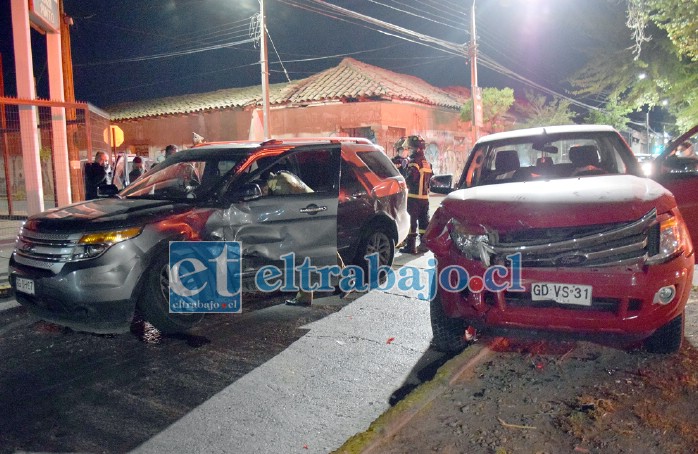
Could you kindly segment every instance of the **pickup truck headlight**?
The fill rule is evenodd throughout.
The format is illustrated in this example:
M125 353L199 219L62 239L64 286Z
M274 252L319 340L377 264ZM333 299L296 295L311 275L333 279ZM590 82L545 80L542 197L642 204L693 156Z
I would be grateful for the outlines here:
M448 224L448 229L450 237L457 249L467 258L471 260L477 260L482 261L488 264L489 260L489 255L484 247L488 244L488 237L484 230L476 231L471 228L468 228L455 219L451 219Z
M690 248L689 241L689 235L685 223L680 219L674 216L670 216L665 219L660 221L660 229L657 253L654 254L648 258L647 263L651 265L667 262Z
M118 243L135 237L141 233L143 227L134 227L128 229L89 233L82 236L75 248L72 257L73 260L83 260L97 257L102 254L113 245Z

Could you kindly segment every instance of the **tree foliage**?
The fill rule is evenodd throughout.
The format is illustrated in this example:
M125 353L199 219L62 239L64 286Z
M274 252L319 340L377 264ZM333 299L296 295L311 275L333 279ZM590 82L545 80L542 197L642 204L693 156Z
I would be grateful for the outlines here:
M506 114L514 103L514 92L512 88L496 89L498 88L482 88L483 122L491 124L493 130L497 130L497 124L500 123L502 116ZM472 120L472 102L468 102L461 107L461 119L467 122Z
M642 43L651 40L646 29L651 20L657 27L665 32L673 45L679 57L686 57L693 61L698 61L698 3L694 0L627 0L628 19L627 24L631 29L636 42L636 54L641 54Z
M599 100L604 104L604 112L591 114L588 118L593 121L605 116L612 124L619 125L613 119L637 112L660 105L674 117L675 121L666 129L676 129L672 132L681 132L698 123L698 62L679 57L675 48L665 32L655 26L651 20L647 23L645 33L651 34L652 38L642 40L642 49L640 55L634 55L628 34L607 41L603 49L597 49L593 56L583 68L572 76L570 80L575 95ZM627 0L631 1L655 1L653 0ZM635 43L638 44L638 37L634 37ZM620 22L618 30L623 30Z
M525 97L527 102L516 105L516 109L525 119L517 125L520 128L540 126L571 124L575 115L570 109L570 101L562 99L551 99L544 95L539 95L529 90L525 90Z
M628 119L627 115L632 111L626 106L619 103L617 99L611 99L606 104L604 109L595 110L591 110L585 118L585 122L591 124L604 124L613 126L617 129L622 130L626 128L628 123Z

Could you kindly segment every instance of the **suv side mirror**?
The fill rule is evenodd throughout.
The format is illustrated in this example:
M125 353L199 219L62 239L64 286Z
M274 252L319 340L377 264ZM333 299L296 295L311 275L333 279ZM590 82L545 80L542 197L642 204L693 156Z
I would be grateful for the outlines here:
M116 185L112 184L102 184L97 187L97 194L98 198L105 198L112 197L117 194L119 190Z
M452 187L452 179L453 179L451 174L445 174L443 175L437 175L432 177L430 181L430 188L431 192L442 194L448 194L453 191Z

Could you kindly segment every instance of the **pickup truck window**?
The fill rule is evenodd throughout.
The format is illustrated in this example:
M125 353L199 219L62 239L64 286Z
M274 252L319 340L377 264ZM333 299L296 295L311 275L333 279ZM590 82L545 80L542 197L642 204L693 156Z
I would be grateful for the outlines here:
M576 133L516 138L500 141L484 142L472 153L457 187L461 188L518 181L531 181L541 179L554 179L606 174L637 174L637 165L620 138L616 135L603 133Z

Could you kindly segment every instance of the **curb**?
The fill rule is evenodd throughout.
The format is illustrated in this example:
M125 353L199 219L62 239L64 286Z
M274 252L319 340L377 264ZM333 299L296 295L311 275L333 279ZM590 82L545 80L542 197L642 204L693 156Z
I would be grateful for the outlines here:
M494 353L487 345L474 344L468 347L461 353L448 361L439 368L433 379L419 386L393 407L374 420L366 431L356 434L346 441L343 445L333 452L333 454L349 454L379 452L380 445L384 441L393 436L415 416L436 398L448 390L450 385L456 382L475 365ZM499 338L494 340L493 345L498 342Z

